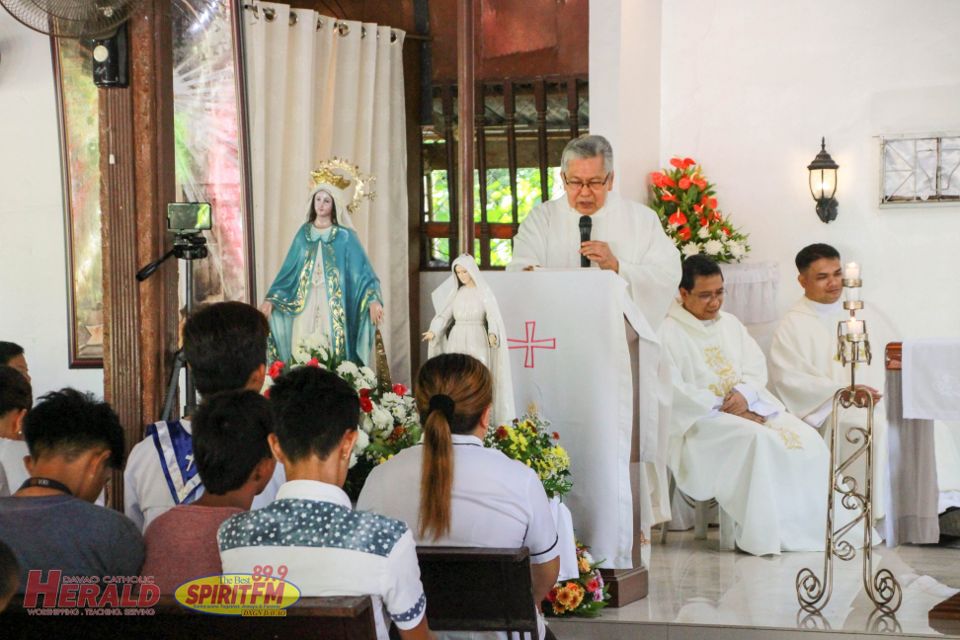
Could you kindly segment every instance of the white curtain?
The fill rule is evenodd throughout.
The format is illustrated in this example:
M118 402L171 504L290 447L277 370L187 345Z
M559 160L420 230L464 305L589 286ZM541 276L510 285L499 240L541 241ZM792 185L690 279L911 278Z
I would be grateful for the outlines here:
M245 57L248 86L256 280L259 304L282 263L295 232L305 220L311 186L310 172L321 162L336 156L347 160L376 177L374 201L365 201L351 219L380 279L386 316L382 330L394 380L410 381L407 176L402 50L405 33L386 26L337 19L281 4L260 2L245 10Z

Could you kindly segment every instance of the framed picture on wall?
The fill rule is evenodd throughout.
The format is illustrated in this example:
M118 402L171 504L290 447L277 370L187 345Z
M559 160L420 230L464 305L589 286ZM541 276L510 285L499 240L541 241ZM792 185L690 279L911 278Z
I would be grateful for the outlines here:
M62 171L66 260L69 368L99 368L103 366L103 349L104 327L101 238L99 113L98 88L93 84L91 41L51 38L55 85L57 98Z

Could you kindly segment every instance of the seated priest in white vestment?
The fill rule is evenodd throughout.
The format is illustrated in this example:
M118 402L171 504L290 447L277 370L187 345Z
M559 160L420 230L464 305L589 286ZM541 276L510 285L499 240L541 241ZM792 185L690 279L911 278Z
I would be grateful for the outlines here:
M734 537L738 549L756 555L777 554L783 551L823 550L829 453L818 431L786 412L782 404L766 389L767 375L763 352L736 317L722 312L724 285L721 269L712 259L698 254L685 259L679 291L681 301L673 303L660 330L662 348L672 367L673 390L669 463L680 489L695 500L714 499L735 524Z
M513 256L507 271L519 271L537 267L560 268L577 268L581 266L581 257L587 258L591 266L616 272L628 282L631 297L654 330L658 329L673 296L680 273L680 258L677 249L664 233L658 217L652 209L611 192L614 180L612 147L605 137L585 134L569 142L563 151L561 165L565 196L544 203L534 208L520 226L514 241Z
M770 386L789 411L820 431L829 443L833 396L837 390L850 384L850 371L837 358L837 322L849 319L849 311L845 310L840 299L843 293L841 258L839 253L833 246L817 243L803 248L795 258L799 283L804 292L781 320L774 334L769 354ZM883 517L887 488L886 420L884 407L878 406L874 412L874 451L873 512L875 520ZM847 409L839 413L838 455L848 455L859 446L849 442L845 436L850 426L865 426L866 414L863 410ZM880 402L883 371L882 361L871 366L857 365L857 379L877 385L860 384L856 385L873 395L875 402ZM864 486L865 459L862 455L849 470L861 491Z

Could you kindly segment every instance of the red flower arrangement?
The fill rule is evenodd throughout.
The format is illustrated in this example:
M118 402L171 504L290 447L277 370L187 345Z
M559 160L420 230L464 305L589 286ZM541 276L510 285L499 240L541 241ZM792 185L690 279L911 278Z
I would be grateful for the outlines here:
M666 234L672 239L684 258L701 253L708 255L721 263L738 262L750 251L746 235L736 229L717 207L718 203L713 185L704 178L701 167L694 159L674 157L669 161L672 168L651 174L651 206L658 214Z

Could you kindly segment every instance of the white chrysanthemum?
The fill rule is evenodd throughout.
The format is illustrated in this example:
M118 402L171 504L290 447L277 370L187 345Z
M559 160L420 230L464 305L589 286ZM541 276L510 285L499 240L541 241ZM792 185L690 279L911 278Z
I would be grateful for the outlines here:
M395 420L399 422L403 422L409 417L409 412L402 406L395 406L389 411Z
M376 428L380 430L384 430L393 427L394 421L393 416L391 412L380 407L375 407L371 413L371 417Z
M723 244L719 240L711 239L706 242L703 247L706 254L711 255L716 255L722 252L723 248Z
M701 226L697 234L698 238L703 239L710 237L710 231L708 226Z
M365 412L361 412L361 415L359 428L367 434L371 434L374 427L374 423L369 414Z
M735 258L740 258L744 256L746 252L744 245L738 242L731 242L728 247L730 254Z
M358 430L358 436L350 455L349 467L352 468L357 462L360 455L362 455L370 443L369 435L362 430Z
M682 246L681 251L684 257L690 257L696 255L700 253L700 246L696 243L692 242L686 244Z
M381 404L385 406L390 406L399 404L403 403L401 397L397 394L391 391L391 392L385 392L381 398Z
M356 377L360 375L360 371L357 366L353 362L349 361L344 361L336 368L336 373L342 377L347 376L352 376Z

